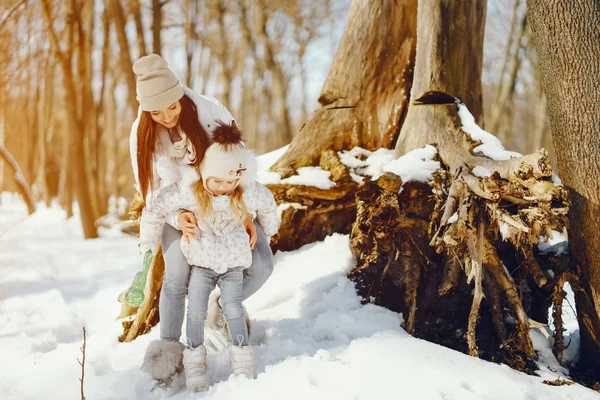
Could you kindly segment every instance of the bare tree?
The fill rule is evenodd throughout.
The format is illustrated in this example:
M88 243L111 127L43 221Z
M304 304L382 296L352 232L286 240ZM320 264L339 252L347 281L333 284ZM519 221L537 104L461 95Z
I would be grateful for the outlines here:
M88 71L89 64L86 60L86 50L89 42L84 33L84 29L91 27L85 25L84 15L80 6L76 0L71 0L69 7L69 14L73 23L66 26L67 47L63 50L60 46L58 36L55 30L53 21L52 8L49 0L42 0L44 18L53 49L62 69L67 100L69 129L69 142L68 153L73 160L73 167L69 166L69 169L73 169L74 184L80 209L80 213L85 237L90 238L98 237L94 222L98 215L90 191L88 168L89 162L83 136L89 131L93 131L95 123L90 125L90 117L82 114L82 107L92 107L84 108L86 112L95 110L94 105L90 103L91 92L89 86L84 85L83 89L78 91L75 82L75 76L91 78ZM76 60L78 71L74 66Z
M119 53L120 67L123 73L128 90L128 95L127 99L132 110L137 110L138 106L136 98L136 86L135 77L132 71L132 63L129 44L125 28L126 28L126 21L120 0L107 0L114 23L115 31L117 35L120 50Z

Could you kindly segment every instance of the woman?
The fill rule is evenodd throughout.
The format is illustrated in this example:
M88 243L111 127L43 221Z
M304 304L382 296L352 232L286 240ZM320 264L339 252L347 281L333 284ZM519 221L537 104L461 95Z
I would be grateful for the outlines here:
M139 116L132 126L130 138L130 152L137 189L146 203L146 209L152 207L152 192L174 182L184 182L192 167L200 165L209 143L209 135L219 122L230 124L236 122L229 111L215 99L197 94L180 84L165 60L158 55L153 54L143 57L134 63L133 69L137 76L137 99L140 104ZM167 384L181 366L182 346L179 342L182 330L190 268L179 244L182 236L194 237L197 227L193 213L181 210L168 215L162 230L161 243L165 265L165 274L159 302L160 328L160 341L152 342L147 351L143 368L159 381ZM259 289L269 277L273 269L273 257L267 240L260 227L256 228L250 219L245 219L244 224L249 232L252 255L252 263L244 279L243 299L247 298Z

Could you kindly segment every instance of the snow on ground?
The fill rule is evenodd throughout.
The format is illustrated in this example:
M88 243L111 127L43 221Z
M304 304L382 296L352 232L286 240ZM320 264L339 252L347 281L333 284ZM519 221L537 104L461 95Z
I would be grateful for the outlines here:
M275 254L275 271L264 287L245 302L253 322L251 341L255 347L256 379L231 377L227 353L211 354L208 360L209 391L198 394L182 391L172 399L308 399L315 400L378 399L508 399L514 400L599 399L600 395L579 385L556 387L544 385L541 380L566 376L567 371L556 363L548 340L538 331L531 331L532 339L540 355L540 373L543 378L528 376L504 366L483 361L412 337L400 328L401 315L371 304L362 305L346 273L354 266L347 235L334 235L295 251ZM2 357L0 364L0 398L14 400L80 398L80 367L76 360L81 357L82 327L87 329L85 392L87 399L156 399L150 390L154 382L139 369L149 341L159 338L158 327L131 343L118 343L121 326L115 319L119 312L118 294L129 285L141 263L136 238L122 234L118 229L102 230L100 239L83 240L79 217L67 219L64 211L55 206L48 208L40 205L36 213L28 217L25 205L15 194L0 193L0 346ZM403 178L424 179L437 167L432 160L436 150L429 146L408 154L406 159L393 162L393 151L383 149L373 152L357 148L339 155L359 179L359 174L375 177L387 170L400 174ZM284 148L259 158L259 181L282 180L266 170L284 152ZM577 342L566 352L570 360L577 348L578 336L576 321L565 303L566 333ZM313 185L323 185L330 177L320 176L316 168L300 173L293 180ZM548 245L561 244L558 233ZM115 202L115 212L124 206Z
M352 285L345 275L353 264L347 235L334 235L321 242L308 245L297 251L277 254L275 272L262 289L245 303L253 320L252 342L255 346L257 378L253 380L240 377L229 378L227 353L209 356L208 370L211 386L206 393L179 392L172 399L308 399L315 400L378 399L508 399L514 400L599 399L599 394L578 385L553 387L542 384L542 379L516 372L505 366L487 362L411 337L400 328L401 316L372 304L361 305ZM139 370L146 346L158 336L158 328L130 343L119 343L120 323L114 319L120 309L116 297L130 282L138 267L137 239L112 231L104 233L101 239L83 240L79 221L76 217L66 220L65 212L55 207L41 209L27 218L24 204L11 195L2 194L0 212L0 344L3 353L0 368L0 391L2 399L16 400L79 399L80 355L83 325L87 330L85 393L87 399L154 399L149 378ZM545 371L544 378L555 379L557 375ZM539 334L540 348L548 344Z

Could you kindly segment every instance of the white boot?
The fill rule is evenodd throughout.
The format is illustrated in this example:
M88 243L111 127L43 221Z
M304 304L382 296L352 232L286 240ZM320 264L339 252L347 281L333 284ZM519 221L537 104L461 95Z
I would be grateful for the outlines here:
M185 349L183 353L183 363L185 371L186 383L187 388L196 392L205 390L208 386L208 381L206 375L206 351L205 346L201 345L193 349Z
M230 347L230 359L232 371L234 375L243 375L253 379L254 376L253 351L251 346L238 346L234 345Z

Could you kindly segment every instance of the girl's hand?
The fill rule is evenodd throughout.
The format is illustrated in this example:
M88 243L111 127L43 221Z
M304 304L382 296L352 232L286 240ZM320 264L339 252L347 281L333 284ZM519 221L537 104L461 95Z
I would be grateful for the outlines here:
M245 229L249 236L249 241L251 250L253 250L255 246L257 239L256 227L255 226L251 218L250 217L246 217L243 222Z
M183 235L189 245L190 242L190 238L194 237L197 233L197 222L195 216L192 212L186 211L182 211L178 216L177 222L182 231Z

